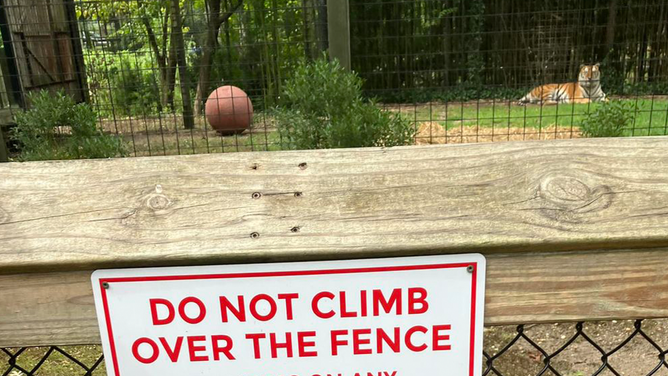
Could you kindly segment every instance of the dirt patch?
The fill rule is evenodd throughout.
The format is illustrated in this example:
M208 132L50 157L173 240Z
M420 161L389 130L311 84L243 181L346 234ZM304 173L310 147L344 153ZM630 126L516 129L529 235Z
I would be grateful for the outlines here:
M507 326L486 328L484 348L491 357L503 352L492 364L502 375L513 376L537 376L545 366L546 357L542 350L550 357L549 363L558 373L548 371L545 375L581 376L598 374L597 370L604 365L602 351L608 354L607 362L609 368L599 374L604 375L642 376L647 375L660 364L659 355L661 351L652 345L651 341L664 350L668 347L668 319L660 320L645 320L640 327L642 332L637 331L633 321L588 322L584 324L582 334L578 335L576 324L559 324L525 325L523 333L528 339L521 337L507 350L503 351L504 347L518 335L518 328ZM663 367L663 371L658 371L655 375L668 376L668 367ZM625 344L617 351L613 352L620 344ZM566 349L559 350L568 343Z
M562 139L581 138L581 131L576 127L560 127L553 125L548 126L541 129L509 127L505 128L495 128L475 126L468 126L463 124L459 127L451 128L447 130L437 122L422 122L418 127L418 131L416 135L416 145L439 144L468 143L495 142L533 140L545 140Z

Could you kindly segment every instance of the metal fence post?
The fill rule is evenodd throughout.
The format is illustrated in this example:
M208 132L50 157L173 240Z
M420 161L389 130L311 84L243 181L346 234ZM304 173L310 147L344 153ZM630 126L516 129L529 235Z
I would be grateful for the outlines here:
M336 58L344 68L350 70L351 66L350 32L349 15L349 0L329 0L327 4L328 33L329 47L329 54L332 59Z

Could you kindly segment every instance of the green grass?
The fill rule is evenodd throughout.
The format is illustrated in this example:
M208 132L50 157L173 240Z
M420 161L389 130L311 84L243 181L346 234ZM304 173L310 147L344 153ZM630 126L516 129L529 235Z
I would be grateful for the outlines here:
M502 134L536 135L549 129L563 133L568 139L576 134L579 126L588 113L598 108L601 104L543 106L533 105L519 106L512 102L471 101L461 102L391 105L383 106L391 111L399 112L410 121L418 124L424 122L435 122L451 130L460 129L462 134L471 136L479 133ZM103 128L109 132L119 134L126 142L130 156L193 154L248 151L267 151L284 150L288 147L276 131L274 119L269 114L258 112L255 117L253 133L222 137L205 124L203 118L196 118L196 127L193 131L182 129L182 119L175 115L165 115L161 118L139 118L114 120L108 119L103 121ZM633 122L625 131L624 136L668 135L668 97L623 100L637 105ZM479 142L476 137L466 142ZM476 126L484 129L477 131Z
M402 108L401 112L411 120L418 123L430 121L437 122L448 129L477 126L487 128L520 128L541 129L554 126L566 128L577 128L587 115L603 104L598 103L586 104L567 104L555 106L540 106L536 105L520 106L506 102L501 103L489 102L468 102L451 104L433 104L414 107L415 111L409 111L409 106ZM635 119L632 125L625 130L625 136L637 136L668 135L668 100L662 99L640 99L636 100L622 100L637 104L637 109L634 114Z
M80 366L57 351L53 351L48 357L46 362L43 363L36 374L42 376L61 376L82 375L86 372ZM93 366L102 354L102 350L100 346L94 346L64 346L59 347L88 367ZM30 348L23 352L18 356L17 361L18 366L29 371L38 365L49 349L48 347L40 347L36 348ZM8 356L0 351L0 374L6 371L8 364ZM102 362L91 375L96 376L105 376L106 374L104 361ZM8 375L12 376L24 376L25 374L16 370ZM15 352L19 349L11 349Z

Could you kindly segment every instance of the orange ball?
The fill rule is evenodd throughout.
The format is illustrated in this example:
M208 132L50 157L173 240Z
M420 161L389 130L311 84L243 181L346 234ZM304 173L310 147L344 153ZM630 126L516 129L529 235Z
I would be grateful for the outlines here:
M251 102L246 93L238 87L232 86L222 86L211 93L206 102L205 107L205 113L207 121L215 130L224 135L229 135L243 132L244 130L249 129L252 121L253 113L253 107Z

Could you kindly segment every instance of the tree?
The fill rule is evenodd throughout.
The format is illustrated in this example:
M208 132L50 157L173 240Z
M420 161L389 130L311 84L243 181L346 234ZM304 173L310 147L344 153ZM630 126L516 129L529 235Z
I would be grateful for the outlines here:
M169 28L171 17L171 11L172 7L168 4L159 4L164 15L160 18L160 34L161 38L159 41L153 28L151 14L147 11L142 12L141 17L141 21L146 31L149 45L154 55L159 70L160 84L160 94L161 96L160 103L162 107L174 108L174 96L176 65L176 52L174 43L169 44ZM163 1L158 3L164 3Z
M244 0L237 0L226 12L222 8L222 0L206 0L206 4L208 11L206 37L202 51L202 56L199 69L199 76L197 85L194 112L201 115L203 108L203 102L208 94L210 84L213 58L214 54L218 47L218 37L221 26L229 20L231 16L241 8Z
M183 31L181 15L181 8L179 0L171 0L171 42L176 53L176 57L178 68L182 98L184 128L189 129L194 129L194 121L192 103L190 93L190 81L188 75L187 65L185 53L185 45L183 35Z

